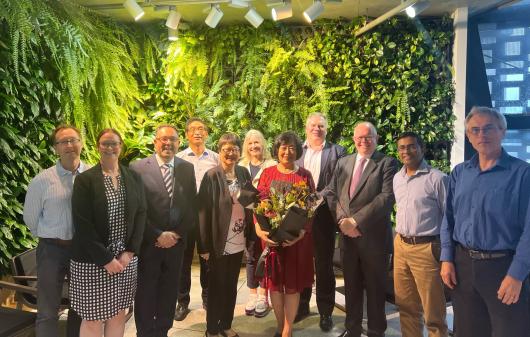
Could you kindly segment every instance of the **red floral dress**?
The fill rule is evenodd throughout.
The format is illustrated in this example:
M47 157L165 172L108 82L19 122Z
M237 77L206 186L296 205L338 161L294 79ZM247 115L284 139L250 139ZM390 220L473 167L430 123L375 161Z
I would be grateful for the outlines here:
M305 226L306 233L303 238L293 245L288 247L270 247L271 251L265 263L265 271L264 282L267 288L271 291L275 291L289 294L298 293L304 289L312 286L314 274L313 253L313 247L311 229L311 220ZM313 192L315 190L313 180L310 172L303 168L300 168L295 172L289 174L281 173L276 166L265 168L261 176L257 187L260 199L265 199L269 197L271 184L278 182L293 184L304 180ZM262 246L265 247L266 243L262 240Z

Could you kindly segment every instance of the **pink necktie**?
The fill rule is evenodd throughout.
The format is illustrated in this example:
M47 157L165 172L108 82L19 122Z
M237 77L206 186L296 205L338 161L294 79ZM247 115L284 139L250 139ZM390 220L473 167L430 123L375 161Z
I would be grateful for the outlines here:
M351 200L361 179L365 162L366 162L366 158L362 158L359 160L359 164L356 169L353 175L350 186L349 193L350 198Z

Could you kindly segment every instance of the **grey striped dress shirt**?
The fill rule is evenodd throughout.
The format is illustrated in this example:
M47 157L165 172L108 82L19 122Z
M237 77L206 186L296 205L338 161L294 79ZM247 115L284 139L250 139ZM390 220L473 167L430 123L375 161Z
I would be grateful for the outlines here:
M64 240L69 240L73 238L74 230L72 219L72 213L71 200L74 180L77 175L90 167L81 162L77 171L73 173L63 168L59 161L55 165L41 172L31 180L26 194L23 217L26 224L34 236L42 238L56 238Z

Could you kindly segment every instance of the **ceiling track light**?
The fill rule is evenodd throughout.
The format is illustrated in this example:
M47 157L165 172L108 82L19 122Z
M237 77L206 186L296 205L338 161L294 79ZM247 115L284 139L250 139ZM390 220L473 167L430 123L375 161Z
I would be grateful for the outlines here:
M165 25L169 28L177 31L179 23L181 19L181 13L177 11L175 7L171 6L169 12Z
M431 5L428 1L421 1L409 6L405 9L406 14L411 18L415 17L425 10Z
M211 5L211 8L209 13L205 20L206 25L207 25L212 28L214 28L217 26L224 14L221 10L219 6L220 5Z
M324 6L320 0L316 0L312 5L303 12L304 17L307 22L311 23L322 14L324 10Z
M228 2L228 6L230 7L237 8L248 8L249 6L249 2L244 0L231 0Z
M177 29L173 29L168 27L168 40L171 41L177 41L178 39L178 31Z
M125 0L124 4L123 5L134 19L136 21L138 21L145 13L142 7L134 0Z
M263 23L264 19L254 8L250 8L250 10L246 13L245 18L254 28L257 28Z
M287 1L280 6L272 8L271 13L273 21L277 21L289 18L293 16L292 7L291 2Z

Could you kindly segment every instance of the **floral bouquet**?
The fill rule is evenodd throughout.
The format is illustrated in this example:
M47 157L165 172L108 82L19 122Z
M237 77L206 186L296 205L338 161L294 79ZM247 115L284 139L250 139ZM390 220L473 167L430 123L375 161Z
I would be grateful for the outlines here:
M293 184L278 182L271 186L269 198L262 200L254 210L256 219L262 230L268 231L271 240L279 243L285 241L291 241L298 237L300 230L303 229L308 220L312 218L315 211L323 200L315 193L310 191L309 187L305 181L301 181Z

